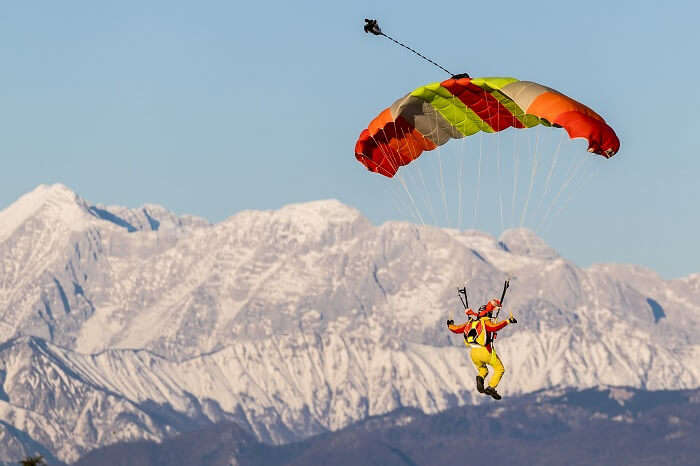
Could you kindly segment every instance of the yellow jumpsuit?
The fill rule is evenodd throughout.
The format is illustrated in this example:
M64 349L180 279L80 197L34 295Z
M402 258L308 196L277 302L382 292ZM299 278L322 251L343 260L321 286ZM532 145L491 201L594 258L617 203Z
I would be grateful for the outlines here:
M488 374L487 364L493 367L494 372L489 382L489 386L496 388L504 373L505 369L501 361L494 348L492 346L490 351L485 347L472 347L471 350L470 357L478 372L479 376L485 379Z
M487 364L493 367L494 372L489 382L489 386L495 389L504 373L505 369L493 346L493 342L497 332L509 324L508 320L492 323L490 317L486 316L474 321L469 321L460 325L448 325L449 330L455 333L461 333L465 334L465 345L471 348L470 357L478 372L479 376L485 379L488 374ZM480 331L475 343L467 343L466 336L471 329L479 329Z

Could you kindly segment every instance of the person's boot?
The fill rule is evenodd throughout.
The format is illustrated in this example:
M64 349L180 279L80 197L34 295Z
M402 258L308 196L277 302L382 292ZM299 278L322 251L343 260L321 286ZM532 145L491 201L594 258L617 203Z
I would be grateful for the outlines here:
M476 388L479 393L483 393L485 392L484 385L484 378L478 375L476 377Z
M499 400L502 398L500 394L497 393L496 389L490 386L484 390L485 395L489 395L493 398L497 400Z

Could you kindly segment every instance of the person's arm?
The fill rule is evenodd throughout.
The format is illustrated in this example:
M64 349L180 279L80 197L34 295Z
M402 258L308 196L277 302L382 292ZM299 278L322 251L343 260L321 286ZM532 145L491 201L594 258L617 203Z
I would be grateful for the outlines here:
M467 326L468 322L462 323L464 324L455 325L453 321L448 321L448 329L452 332L457 334L462 333L463 333L466 326Z
M495 323L488 321L485 322L486 326L486 330L489 332L496 332L502 329L509 324L509 320L504 320L499 322Z
M502 329L506 326L511 323L517 323L517 320L510 314L509 319L505 320L499 322L493 323L489 320L486 320L485 325L486 323L486 330L489 332L496 332Z

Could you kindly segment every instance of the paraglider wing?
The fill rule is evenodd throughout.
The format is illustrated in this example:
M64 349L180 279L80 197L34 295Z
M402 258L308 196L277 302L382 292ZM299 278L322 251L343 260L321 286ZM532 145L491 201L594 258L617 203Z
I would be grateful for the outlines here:
M425 151L430 151L452 139L462 138L480 132L498 132L510 127L527 128L540 124L565 128L571 138L586 138L589 144L589 151L609 158L619 150L619 141L615 133L598 114L586 106L557 91L539 84L510 78L454 78L420 87L397 101L379 114L361 134L356 144L355 157L371 171L390 177L395 175L400 166L406 165L416 159Z

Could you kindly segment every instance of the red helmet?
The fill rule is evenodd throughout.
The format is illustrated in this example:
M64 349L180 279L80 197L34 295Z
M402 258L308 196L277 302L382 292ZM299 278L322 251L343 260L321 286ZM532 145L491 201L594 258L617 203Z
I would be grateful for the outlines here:
M491 299L486 305L482 305L479 309L479 311L477 315L479 318L487 316L490 313L501 305L500 301L497 299Z
M497 308L501 306L501 304L500 300L496 299L492 299L487 303L485 307L488 313L489 312L490 312Z

